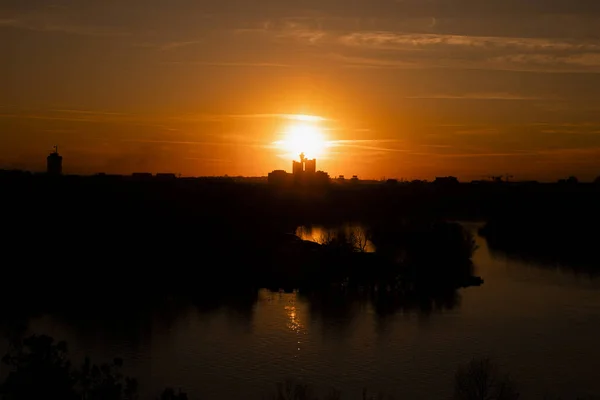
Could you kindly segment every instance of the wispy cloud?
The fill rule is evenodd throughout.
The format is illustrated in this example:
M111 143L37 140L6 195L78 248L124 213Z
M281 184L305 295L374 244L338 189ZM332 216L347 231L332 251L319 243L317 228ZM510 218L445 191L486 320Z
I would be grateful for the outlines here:
M520 101L551 100L556 100L556 98L551 98L510 93L504 92L506 93L476 93L454 94L434 94L411 96L405 97L408 99L438 99L445 100L443 99L452 100L497 100Z
M19 20L15 18L0 18L0 27L2 26L6 26L11 27L18 26L19 22Z
M277 118L281 119L301 121L308 122L312 122L327 121L328 119L320 116L303 114L233 114L228 116L231 118Z
M600 147L596 146L590 146L588 147L559 148L539 148L535 150L535 153L539 155L553 157L585 157L587 156L597 158L600 154Z
M255 114L195 114L170 117L170 119L186 121L195 121L218 122L235 119L277 119L292 120L310 122L330 121L329 119L319 116L314 115L298 114L265 113L257 113Z
M406 51L359 57L336 54L331 54L325 57L330 61L344 68L367 69L388 69L392 70L411 69L457 69L478 70L521 71L545 73L600 73L600 52L570 55L517 53L498 56L488 56L486 52L463 54L444 51L439 53L433 50L429 51L412 52Z
M497 36L461 35L437 33L415 33L380 30L361 30L357 31L327 30L315 26L314 22L310 24L295 21L267 29L259 29L259 31L272 33L279 38L291 38L313 44L333 44L337 43L346 46L364 48L370 50L416 50L430 48L462 48L473 51L490 50L530 51L535 52L560 51L595 52L600 50L600 40L576 40L549 38Z
M125 116L128 114L117 112L113 112L97 111L91 110L69 109L52 109L48 111L50 112L70 114L82 114L86 115L107 116Z
M418 146L421 146L419 147L436 148L441 148L443 149L454 148L454 146L450 145L432 144L423 144Z
M355 140L338 140L328 141L327 144L328 147L341 147L358 149L365 150L370 150L382 152L407 152L407 150L399 148L387 146L382 146L379 144L385 144L402 143L405 141L394 139L359 139Z
M226 67L244 67L253 68L289 68L293 66L290 64L277 63L263 62L236 62L214 61L166 61L161 64L174 65L199 65L203 66Z
M310 43L315 44L325 39L328 35L326 31L319 29L315 29L308 26L302 23L297 22L289 20L285 22L285 26L277 31L276 32L277 37L282 38L292 38L306 42Z
M1 119L2 118L38 120L58 121L81 122L111 122L110 118L104 117L99 118L89 115L73 116L69 116L34 114L0 114Z
M160 144L186 145L201 146L241 146L258 147L254 144L235 142L219 142L197 141L189 141L181 140L182 141L175 140L156 140L134 139L130 139L126 140L122 140L122 142L137 143Z
M379 143L404 143L404 140L398 139L347 139L343 140L336 140L331 142L343 145L346 144L353 144L370 143L374 144Z
M587 53L571 54L543 54L537 53L511 54L495 57L490 59L491 62L521 65L535 65L544 66L555 65L567 67L600 67L600 52L596 53Z
M385 147L370 146L357 144L344 144L339 146L339 147L343 147L359 149L366 150L372 150L384 152L400 152L405 153L409 150L393 148Z
M586 38L582 39L531 37L462 35L435 33L415 33L386 30L362 30L324 29L314 22L293 21L260 30L277 40L291 40L313 46L316 55L344 67L355 68L385 68L390 69L429 68L486 69L494 70L552 72L577 72L600 71L600 40Z
M11 18L0 19L0 27L7 27L17 29L21 29L45 32L53 32L76 35L99 37L117 37L128 36L130 33L122 29L111 26L95 26L87 24L81 24L59 16L48 14L37 13Z
M486 49L512 49L534 51L548 50L555 51L600 51L600 43L596 42L571 41L539 38L505 37L479 36L454 35L446 34L427 34L401 33L386 31L374 31L372 32L354 32L340 36L337 40L346 45L385 49L401 49L437 46L444 46Z
M43 132L51 134L66 135L70 135L77 134L77 131L73 129L44 129Z
M298 114L265 113L258 113L256 114L226 114L208 115L209 119L213 117L223 119L280 119L313 122L326 121L326 118L314 115Z
M533 156L539 154L536 152L487 152L485 153L464 153L442 154L426 154L429 155L438 157L455 158L476 158L499 157L526 157Z
M551 122L536 122L528 124L528 126L541 127L545 126L558 127L573 127L577 128L590 127L600 127L600 122L589 122L584 121L580 122L563 122L557 123Z
M189 40L185 41L175 41L162 44L156 46L159 50L164 51L172 50L185 47L196 45L202 43L202 41L200 40Z
M78 122L113 122L117 121L124 122L138 122L143 121L142 117L120 113L102 112L79 110L42 110L44 111L32 112L29 111L8 113L0 115L5 118L26 119L53 120L58 120Z
M497 151L490 149L460 148L453 146L446 146L426 145L418 147L424 147L434 149L434 151L410 151L409 155L414 156L425 157L433 159L438 158L475 158L498 157L530 157L539 155L539 152L532 150ZM435 151L435 149L440 149L440 151Z
M204 162L209 163L221 164L232 163L232 160L227 159L215 158L195 157L186 157L185 160L189 160L200 161Z
M540 131L540 133L556 135L573 135L588 134L592 134L596 132L592 131L573 130L563 129L544 129Z
M417 68L422 64L418 61L413 59L392 59L361 56L350 56L338 53L330 53L325 56L326 59L341 64L346 67L363 68L379 68L394 69Z
M474 127L472 128L455 130L455 131L451 132L456 135L490 135L499 134L500 130L497 128L487 127L489 128L478 128Z
M78 123L87 123L94 124L98 123L145 127L150 128L156 128L168 131L178 131L178 129L172 126L165 125L165 118L161 118L156 116L129 114L125 113L102 111L71 109L49 109L51 110L29 111L24 111L0 114L0 118L23 120L33 120L60 121Z

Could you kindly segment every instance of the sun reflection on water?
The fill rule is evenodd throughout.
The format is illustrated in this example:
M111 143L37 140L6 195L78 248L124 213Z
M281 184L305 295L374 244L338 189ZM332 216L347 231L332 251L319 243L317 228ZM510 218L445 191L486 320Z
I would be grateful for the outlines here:
M312 345L311 346L310 317L307 311L307 305L302 297L300 297L298 292L288 293L281 291L279 293L266 289L260 291L259 295L264 301L265 310L270 310L270 317L264 321L269 328L262 333L266 335L271 335L275 334L278 340L282 340L289 352L288 355L290 360L297 361L302 358L301 354L311 353Z
M303 326L301 322L300 322L297 314L297 310L295 306L286 306L285 308L287 316L288 316L289 320L287 325L288 329L289 329L299 334L303 328Z
M285 310L288 320L287 325L286 325L288 329L296 334L297 349L298 353L301 349L301 345L302 343L301 336L306 334L305 325L300 321L297 307L294 305L289 305L285 306ZM297 354L293 357L296 358Z

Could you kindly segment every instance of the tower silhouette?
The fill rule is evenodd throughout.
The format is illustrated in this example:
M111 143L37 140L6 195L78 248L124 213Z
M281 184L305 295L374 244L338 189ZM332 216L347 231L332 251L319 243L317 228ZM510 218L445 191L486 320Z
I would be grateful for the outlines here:
M50 175L62 175L62 163L63 157L59 155L58 150L58 146L54 146L54 150L47 158L47 173Z

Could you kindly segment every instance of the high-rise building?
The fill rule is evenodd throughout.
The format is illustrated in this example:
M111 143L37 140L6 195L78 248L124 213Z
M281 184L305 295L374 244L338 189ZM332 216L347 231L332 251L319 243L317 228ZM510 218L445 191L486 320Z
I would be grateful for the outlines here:
M297 176L300 175L304 172L304 166L303 162L301 162L293 161L293 175Z
M316 159L311 159L313 160L305 160L305 170L304 168L305 173L314 175L316 172Z
M47 158L47 173L50 175L62 175L62 163L63 157L59 155L57 146L55 146L53 151Z
M300 153L300 162L297 161L293 161L293 175L300 176L305 174L314 175L316 172L316 159L306 159L304 153Z
M316 159L307 159L304 153L300 153L300 161L293 161L292 168L292 174L288 174L283 171L274 171L270 173L268 179L269 183L294 183L300 185L308 185L324 183L330 180L329 175L321 171L316 171Z

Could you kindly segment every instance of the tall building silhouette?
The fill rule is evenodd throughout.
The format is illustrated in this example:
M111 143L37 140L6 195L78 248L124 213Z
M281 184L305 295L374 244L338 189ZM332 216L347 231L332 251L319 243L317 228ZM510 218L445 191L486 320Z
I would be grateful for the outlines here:
M313 160L305 160L305 173L310 174L315 174L316 172L316 159L311 159Z
M296 161L293 161L293 175L298 176L305 174L310 174L314 175L316 172L316 159L307 159L304 153L300 153L300 162Z
M298 176L303 174L304 170L304 166L303 162L301 162L293 161L293 169L292 167L293 174L294 176Z
M282 170L273 171L269 173L268 180L269 183L279 185L285 185L294 183L303 185L324 184L328 183L330 179L329 175L325 172L316 170L316 159L307 159L304 153L300 153L300 161L293 161L291 175Z
M57 146L54 146L54 150L47 158L47 173L50 175L62 175L62 165L63 157L59 155Z

